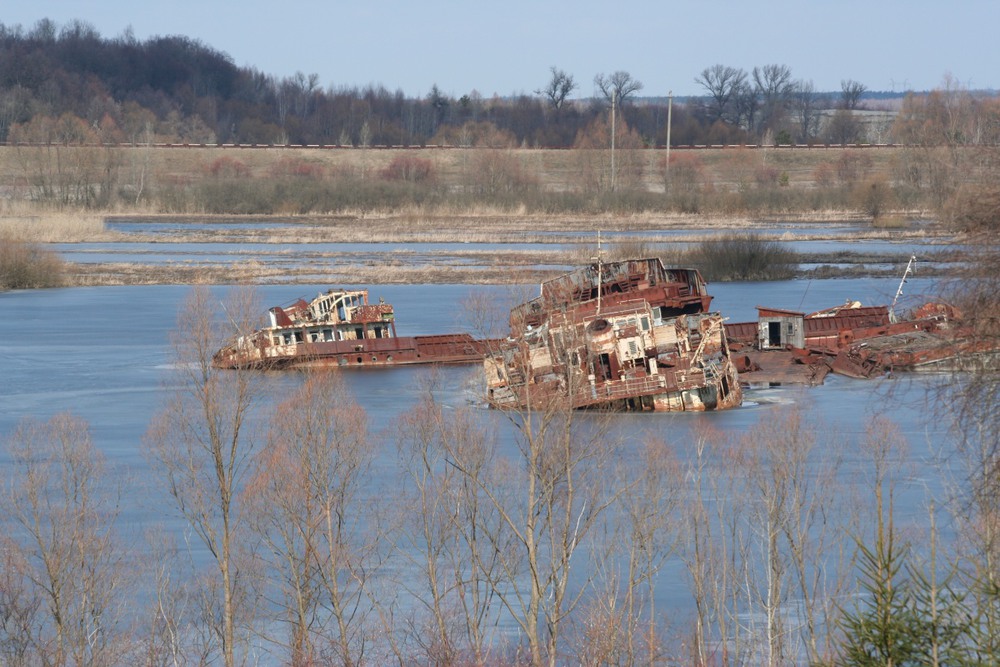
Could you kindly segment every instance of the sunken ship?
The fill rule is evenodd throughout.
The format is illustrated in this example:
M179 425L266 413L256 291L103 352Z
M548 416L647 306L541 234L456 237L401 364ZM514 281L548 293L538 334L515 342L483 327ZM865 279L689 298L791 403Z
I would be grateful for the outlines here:
M491 346L484 364L489 405L501 409L536 409L551 406L632 411L699 411L727 409L741 405L742 393L736 367L731 359L722 315L710 311L711 298L697 269L666 268L657 257L616 262L597 262L543 283L538 297L514 308L510 315L510 335Z

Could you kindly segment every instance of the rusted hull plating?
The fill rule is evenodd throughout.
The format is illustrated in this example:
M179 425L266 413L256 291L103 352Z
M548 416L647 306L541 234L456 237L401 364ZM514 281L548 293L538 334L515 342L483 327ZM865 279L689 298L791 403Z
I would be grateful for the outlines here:
M920 329L906 332L871 337L854 343L839 352L830 365L834 373L857 378L869 378L901 371L945 371L962 370L967 360L984 353L994 352L990 346L978 345L959 331L944 329L932 330Z
M215 358L215 365L223 369L252 368L274 370L289 368L349 367L354 368L425 364L456 364L481 363L490 344L465 334L444 334L438 335L308 343L261 347L239 348L221 351Z
M810 315L759 307L759 322L727 324L726 328L735 347L741 351L746 350L744 367L739 369L743 384L818 384L827 371L855 378L870 378L899 371L960 370L971 357L997 352L992 346L977 342L963 326L961 313L947 304L929 303L914 311L911 320L891 322L887 306L862 307L858 304L841 306ZM788 343L781 335L787 325L790 332L802 327L804 344Z
M721 315L705 312L711 300L698 272L690 269L665 269L657 258L590 266L542 285L542 296L511 311L511 334L485 361L489 404L500 409L537 409L553 405L581 409L673 411L703 411L737 407L743 400L735 366L730 357Z

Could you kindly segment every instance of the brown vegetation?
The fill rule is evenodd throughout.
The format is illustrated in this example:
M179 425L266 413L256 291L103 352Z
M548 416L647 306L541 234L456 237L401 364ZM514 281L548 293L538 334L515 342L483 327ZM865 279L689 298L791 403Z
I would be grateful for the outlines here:
M685 264L689 264L699 269L707 281L751 281L788 279L793 275L798 263L797 255L781 246L780 242L765 239L759 235L746 233L730 235L704 241L687 253Z
M60 286L63 282L64 264L55 253L35 243L28 243L13 238L0 236L0 289L28 289Z
M642 148L636 136L623 127L616 140L614 179L607 126L595 125L576 151L549 151L526 149L315 149L297 148L251 149L142 147L97 149L81 147L0 147L0 179L16 201L36 212L90 208L107 212L257 214L289 213L338 214L418 208L427 212L464 211L484 206L529 212L601 215L617 211L692 212L691 198L698 197L697 211L709 215L772 215L795 211L852 211L851 199L834 188L816 189L815 170L834 171L841 187L849 187L866 173L892 175L900 150L865 150L864 171L841 149L788 149L673 151L669 192L661 152ZM614 180L616 197L604 197ZM920 200L913 200L910 209L920 207Z

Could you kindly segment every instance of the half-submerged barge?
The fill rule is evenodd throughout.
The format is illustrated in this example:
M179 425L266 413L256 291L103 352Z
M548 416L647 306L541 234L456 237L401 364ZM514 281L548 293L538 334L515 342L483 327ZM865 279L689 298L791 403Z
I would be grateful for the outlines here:
M666 267L656 258L606 263L598 262L541 284L541 296L511 310L509 336L497 344L485 361L489 405L503 409L535 409L548 407L597 408L618 410L691 411L719 410L739 406L743 399L737 371L731 359L722 316L708 310L712 299L698 270Z
M331 289L308 302L300 299L288 307L273 306L269 311L270 325L248 335L237 337L215 354L213 362L219 368L246 368L277 369L295 367L372 367L435 363L481 363L486 353L487 342L474 339L468 334L449 334L401 337L396 334L394 309L389 303L369 304L367 290Z
M896 320L891 306L863 306L859 303L849 301L843 305L810 314L758 306L758 321L725 325L735 354L743 384L820 384L829 372L856 378L872 378L900 372L935 370L959 370L977 355L997 353L991 341L978 340L964 323L961 313L949 304L929 303L918 308L904 320Z

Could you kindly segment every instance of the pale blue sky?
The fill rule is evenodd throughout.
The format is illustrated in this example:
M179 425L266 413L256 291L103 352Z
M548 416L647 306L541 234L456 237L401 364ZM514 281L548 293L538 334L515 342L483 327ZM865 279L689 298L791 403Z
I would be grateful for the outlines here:
M718 63L744 68L774 63L788 65L796 79L812 80L816 91L839 90L841 79L856 79L872 90L924 90L939 87L947 74L964 87L1000 89L1000 0L838 0L820 1L766 0L567 2L530 1L386 0L379 2L224 0L178 0L150 3L121 0L3 0L0 22L30 29L40 18L50 18L61 26L74 18L89 22L106 38L120 36L129 25L140 41L155 35L186 35L230 55L235 63L281 77L299 72L318 74L322 87L379 84L410 96L423 96L436 83L443 92L457 97L475 90L484 96L530 93L546 84L553 64L574 76L579 86L573 97L592 96L594 74L625 70L644 83L643 96L703 94L694 79L704 68Z

